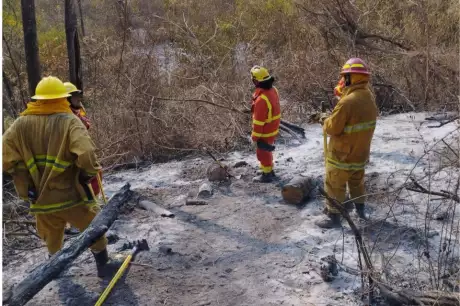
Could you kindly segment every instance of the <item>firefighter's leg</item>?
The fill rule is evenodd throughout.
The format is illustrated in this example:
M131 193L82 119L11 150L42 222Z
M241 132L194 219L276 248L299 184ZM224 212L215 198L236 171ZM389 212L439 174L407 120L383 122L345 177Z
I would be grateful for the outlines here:
M328 165L326 168L326 177L324 186L325 190L329 197L335 199L341 203L345 200L346 196L346 186L348 178L348 174L347 171L337 169ZM318 226L322 228L333 228L341 226L341 219L339 211L336 209L326 200L327 213L327 217L315 223Z
M80 233L84 231L95 217L100 210L99 206L95 205L80 205L68 209L64 211L60 212L63 218L73 226L79 229ZM90 248L93 252L97 253L105 250L107 245L107 239L105 235L104 235L95 242Z
M105 235L90 246L90 248L96 261L97 275L102 278L114 276L121 265L123 261L110 258L107 249L107 239ZM100 206L94 205L90 206L86 205L82 205L69 209L67 220L81 231L85 230L100 210Z
M38 235L45 241L49 254L52 255L60 250L62 246L63 242L64 234L64 229L67 222L56 213L50 213L48 214L36 214L36 223Z
M258 148L257 151L257 157L260 163L260 167L263 173L270 173L273 169L273 156L272 152L269 152Z
M348 185L351 199L356 199L352 201L356 204L355 205L356 211L359 217L363 219L367 219L364 212L365 194L364 177L365 173L363 169L358 171L353 171L348 180Z
M336 200L341 203L345 201L346 195L346 186L349 175L347 171L335 168L328 165L326 169L325 192L332 198ZM326 200L326 205L328 209L328 212L333 213L339 213L339 211L330 205L329 201Z
M273 173L273 156L272 152L267 151L260 148L257 148L256 153L257 158L260 163L260 166L262 173L261 175L254 178L253 181L258 182L270 182L272 181L274 176Z

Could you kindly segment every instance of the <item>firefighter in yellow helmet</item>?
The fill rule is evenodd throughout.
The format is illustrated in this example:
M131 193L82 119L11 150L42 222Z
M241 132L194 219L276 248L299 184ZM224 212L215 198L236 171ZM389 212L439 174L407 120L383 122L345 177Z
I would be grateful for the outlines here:
M77 88L73 83L69 82L65 82L64 85L66 87L67 91L70 95L68 99L70 103L70 106L74 114L78 117L79 117L83 124L89 129L91 125L89 120L86 114L86 111L81 102L82 96L82 91Z
M27 103L27 108L15 122L4 132L2 141L3 145L2 162L3 171L9 173L13 178L14 184L19 197L30 203L30 213L35 215L38 234L45 241L50 256L59 251L63 245L64 229L67 222L83 232L94 218L99 210L90 187L88 183L101 167L95 154L95 146L82 122L73 114L66 97L70 96L64 85L58 78L50 76L42 79L36 87L36 95L31 98L37 101ZM119 262L110 262L107 251L107 240L104 235L90 247L95 257L99 277L111 276L118 266Z
M259 66L254 66L250 71L253 83L256 88L252 98L252 105L251 109L253 118L252 123L252 132L251 137L253 142L256 146L256 152L257 158L260 163L261 175L253 178L253 182L269 183L275 179L275 174L273 170L273 156L272 152L275 148L274 143L279 131L281 114L278 91L273 85L275 78L271 76L266 68Z
M362 219L366 219L364 208L365 202L364 173L365 164L368 160L378 112L374 96L369 87L369 71L367 65L360 58L352 58L346 62L341 71L343 81L340 90L340 99L335 107L331 116L324 121L322 130L330 136L327 153L325 188L328 195L341 203L345 201L347 185L350 194L350 198L354 202L357 215ZM326 201L327 213L328 217L315 223L322 228L332 228L341 226L341 220L339 212Z

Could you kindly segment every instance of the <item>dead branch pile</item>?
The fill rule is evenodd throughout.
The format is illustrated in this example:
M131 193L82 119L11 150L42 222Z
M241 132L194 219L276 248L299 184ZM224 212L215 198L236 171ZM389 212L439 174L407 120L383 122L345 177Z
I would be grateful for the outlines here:
M377 272L375 271L366 246L363 240L361 233L351 218L347 210L337 201L328 196L322 187L318 186L319 191L341 214L349 225L355 237L356 243L358 247L358 253L359 265L361 272L362 281L364 282L365 276L367 279L367 288L369 295L369 299L372 300L374 296L374 290L379 289L380 293L386 300L389 306L406 305L431 305L435 306L439 305L454 306L460 306L460 295L451 293L438 291L428 291L420 292L409 290L403 290L395 288L389 284L384 283Z
M162 161L194 152L203 144L219 152L242 148L250 131L250 119L245 110L250 107L252 86L248 74L248 67L257 63L266 65L275 75L283 104L282 119L290 121L282 127L283 133L296 134L296 128L288 123L301 123L325 101L332 105L334 86L338 80L338 71L346 59L353 56L362 57L370 64L374 89L380 109L389 113L394 112L445 108L452 110L456 105L458 90L458 68L451 63L458 63L458 13L460 5L457 1L350 1L328 0L321 1L305 0L271 1L265 6L254 0L230 1L199 1L190 6L190 1L150 1L140 10L141 3L103 0L96 5L89 1L80 5L85 35L81 40L82 67L85 90L84 104L93 123L90 131L100 150L99 155L106 166L149 160ZM4 6L4 101L9 117L15 118L28 100L24 44L18 2L7 1ZM58 6L43 1L36 4L37 20L48 20L39 26L39 45L42 74L64 77L68 72L67 57L63 10ZM256 22L262 18L271 22L264 24Z

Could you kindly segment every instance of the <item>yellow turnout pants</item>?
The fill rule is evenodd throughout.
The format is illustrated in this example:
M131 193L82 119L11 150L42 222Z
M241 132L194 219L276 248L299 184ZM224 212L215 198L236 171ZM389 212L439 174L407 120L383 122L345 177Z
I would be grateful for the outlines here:
M99 205L80 205L60 211L46 214L39 214L35 215L38 234L46 243L48 250L51 255L59 251L62 247L64 235L64 230L67 222L78 229L81 233L85 230L100 210ZM104 235L91 246L91 250L97 253L105 249L107 245L107 239Z
M365 194L364 179L364 170L343 170L335 168L327 164L326 170L325 191L330 197L335 199L341 203L345 202L346 196L346 190L347 184L349 191L350 195L350 199L360 197L352 202L357 203L365 203L365 197L361 197ZM338 210L334 208L330 205L329 201L326 200L326 205L328 212L333 213L338 213Z

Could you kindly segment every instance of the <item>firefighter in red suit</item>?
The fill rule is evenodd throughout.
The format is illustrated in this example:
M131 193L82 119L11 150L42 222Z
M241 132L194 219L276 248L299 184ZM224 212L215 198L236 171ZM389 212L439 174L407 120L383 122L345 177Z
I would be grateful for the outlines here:
M253 181L265 183L272 182L275 177L273 169L273 156L272 152L275 148L274 143L279 131L281 115L278 91L273 85L275 78L271 76L266 68L259 66L255 66L250 70L251 74L252 80L256 88L252 98L252 131L251 138L256 147L256 153L258 161L260 162L261 174L253 179Z

